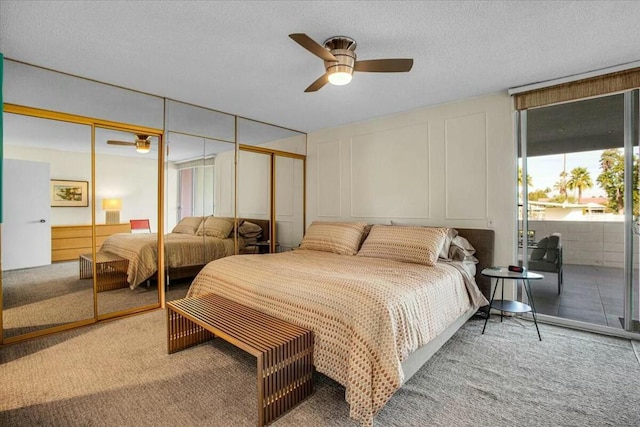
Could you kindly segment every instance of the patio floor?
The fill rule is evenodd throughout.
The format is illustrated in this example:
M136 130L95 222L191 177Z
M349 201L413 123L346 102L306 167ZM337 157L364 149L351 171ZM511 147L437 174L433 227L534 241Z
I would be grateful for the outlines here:
M531 281L531 289L536 309L538 313L618 328L622 328L620 318L623 314L624 284L624 270L620 268L564 264L564 283L561 295L557 294L557 274L543 272L544 279ZM638 280L634 285L636 299L638 294ZM638 309L636 305L634 319L638 319ZM635 277L637 277L638 270L634 270Z

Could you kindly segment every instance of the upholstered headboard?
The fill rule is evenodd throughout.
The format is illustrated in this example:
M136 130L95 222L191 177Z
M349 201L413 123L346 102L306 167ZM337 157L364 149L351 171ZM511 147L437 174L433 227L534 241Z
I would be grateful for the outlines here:
M494 250L495 234L494 230L484 229L478 229L456 228L460 236L465 237L476 250L475 256L480 261L476 266L476 281L480 289L487 298L490 298L491 283L490 278L481 275L481 271L485 268L490 267L494 265Z

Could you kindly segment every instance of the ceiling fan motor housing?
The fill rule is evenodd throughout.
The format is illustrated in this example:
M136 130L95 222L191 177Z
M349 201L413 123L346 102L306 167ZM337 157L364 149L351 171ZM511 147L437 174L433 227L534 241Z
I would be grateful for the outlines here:
M327 39L324 43L324 47L330 51L338 61L324 61L325 68L328 74L331 74L341 72L352 74L356 58L355 49L357 45L353 39L343 36L338 36Z
M148 135L140 134L136 134L135 144L136 148L137 151L143 153L149 152L151 146L151 142Z

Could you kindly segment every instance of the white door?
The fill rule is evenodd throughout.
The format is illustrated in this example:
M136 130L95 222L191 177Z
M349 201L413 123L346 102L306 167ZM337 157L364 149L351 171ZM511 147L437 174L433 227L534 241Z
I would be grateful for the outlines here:
M48 163L9 159L4 159L2 187L3 192L2 261L2 270L10 270L51 264L51 237L49 189L50 175L50 167Z

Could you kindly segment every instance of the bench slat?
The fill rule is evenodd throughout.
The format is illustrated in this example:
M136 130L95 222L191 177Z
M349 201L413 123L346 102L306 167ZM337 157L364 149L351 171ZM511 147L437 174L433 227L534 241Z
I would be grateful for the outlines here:
M311 331L214 294L208 294L197 297L177 300L167 303L167 320L168 352L172 353L217 337L221 338L257 358L258 425L262 426L270 423L310 395L313 391L312 379L313 375L313 335Z

